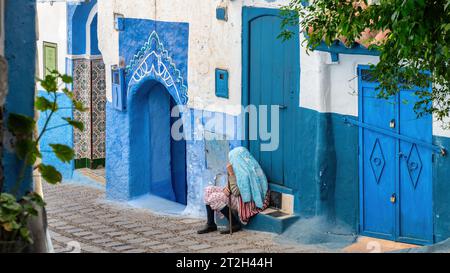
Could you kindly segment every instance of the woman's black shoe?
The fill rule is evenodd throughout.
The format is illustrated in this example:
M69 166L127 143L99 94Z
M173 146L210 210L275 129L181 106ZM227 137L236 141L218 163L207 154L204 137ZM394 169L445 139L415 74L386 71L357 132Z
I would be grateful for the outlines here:
M212 232L217 231L217 225L213 224L215 225L210 225L206 224L203 228L197 231L197 234L204 234Z
M239 224L235 225L233 225L232 228L232 232L234 233L242 230L242 226ZM230 234L230 229L228 225L226 228L220 231L220 234Z
M231 211L232 231L235 232L242 230L241 222L240 221L239 217L237 217L233 211ZM228 206L225 206L221 211L222 214L226 217L229 222L230 220L230 210ZM229 224L228 224L225 230L221 230L220 233L223 234L228 234L230 233L230 229Z

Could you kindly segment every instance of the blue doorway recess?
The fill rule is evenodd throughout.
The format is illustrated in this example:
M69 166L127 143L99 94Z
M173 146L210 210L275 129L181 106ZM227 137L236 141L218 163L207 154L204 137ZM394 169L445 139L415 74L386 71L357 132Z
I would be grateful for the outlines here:
M432 143L432 119L430 115L418 118L413 108L417 99L414 90L404 90L387 100L377 97L377 83L371 80L369 66L360 66L358 70L359 82L359 91L360 153L360 234L407 243L426 244L433 243L432 184L432 156L433 152L429 147Z
M292 147L295 140L295 122L299 109L299 86L300 64L298 30L292 29L294 37L286 41L278 37L282 30L280 13L279 9L253 8L243 7L243 106L267 106L267 132L273 132L276 128L272 122L271 106L279 106L279 145L275 150L264 151L261 147L274 139L264 140L259 133L256 140L246 140L245 144L255 158L261 165L271 184L286 185L287 176L290 168L297 164L298 156L294 155ZM247 116L246 123L247 139L250 135L249 128L259 128L263 125L261 119L252 119ZM256 113L260 114L260 107Z
M186 143L184 139L180 140L175 140L171 135L171 128L176 119L171 117L171 112L173 107L178 107L176 103L163 84L153 81L148 81L141 86L136 95L130 108L132 121L130 130L132 138L130 143L131 149L135 155L133 164L134 174L139 177L134 178L141 181L140 185L145 188L140 191L145 192L173 201L186 205L187 199L186 158Z

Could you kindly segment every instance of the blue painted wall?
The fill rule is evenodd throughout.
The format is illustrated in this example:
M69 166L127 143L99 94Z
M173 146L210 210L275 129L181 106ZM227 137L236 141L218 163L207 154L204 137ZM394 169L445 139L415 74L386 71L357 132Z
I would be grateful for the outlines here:
M142 189L145 193L149 192L172 201L176 201L175 194L172 187L171 164L170 103L170 96L168 92L162 84L156 84L148 89L141 89L138 94L140 98L134 100L134 104L130 106L130 115L136 117L131 125L131 134L133 137L132 150L134 146L137 149L135 154L140 156L137 160L132 159L131 163L133 168L141 167L139 171L141 181L143 181L143 187L148 189ZM145 172L149 176L143 175Z
M91 34L90 32L91 37L91 41L90 39L91 45L91 51L87 53L91 55L101 55L101 53L98 46L98 15L95 15L90 27L91 29Z
M152 89L159 85L164 88L166 99L168 92L178 104L185 104L187 100L186 93L187 64L188 40L189 31L188 24L182 23L176 23L156 22L151 20L131 19L124 19L125 28L119 34L119 53L129 67L126 77L128 83L142 60L155 50L159 54L166 54L161 59L176 84L171 84L164 81L161 76L151 73L128 85L127 112L120 112L115 110L107 102L107 138L106 142L107 188L107 195L109 199L128 200L155 191L158 195L170 194L166 198L175 200L175 195L172 188L168 191L157 189L162 185L167 190L167 181L171 178L170 167L166 170L170 173L161 173L161 168L157 169L155 156L162 156L163 161L170 164L170 160L163 160L170 158L170 151L165 155L160 151L166 144L170 146L170 138L163 140L169 143L161 143L163 136L154 139L148 134L161 127L162 118L158 118L159 123L150 123L149 114L156 117L156 113L150 113L150 106L161 101L156 97ZM154 162L155 166L146 166L147 162ZM164 120L170 124L170 115ZM150 61L157 61L157 58Z
M107 102L106 107L106 137L106 163L106 178L107 182L106 189L106 194L108 199L124 201L131 199L131 191L129 181L130 142L128 113L124 112L116 111L113 107L111 103Z
M9 92L6 100L5 113L6 111L5 119L6 121L8 113L18 113L30 116L34 116L35 75L36 37L36 5L35 0L15 0L8 2L5 6L5 56L8 62L9 70L9 80L8 78ZM3 161L5 171L5 189L8 190L12 188L15 183L21 164L11 152L5 151ZM31 186L31 169L27 173L28 177L22 188L23 192Z
M119 53L127 65L131 64L132 60L134 59L135 55L139 53L144 45L148 40L152 31L156 32L160 40L164 47L164 49L168 51L170 57L178 70L180 71L180 75L184 80L185 85L187 85L188 65L188 55L189 31L189 24L185 23L177 23L148 20L141 19L125 18L124 23L125 30L120 32L119 39ZM128 73L127 78L127 83L130 79L131 73Z
M161 84L151 80L147 85L142 86L136 96L129 108L129 116L131 121L130 128L130 134L133 138L130 149L132 156L130 160L133 187L131 190L134 196L150 193L172 201L176 201L180 203L186 203L186 145L184 141L174 141L171 137L171 105L175 104L166 88ZM132 176L136 173L136 177Z
M63 117L68 117L72 118L72 104L70 99L63 93L57 93L57 103L60 110L52 116L47 128L50 129L41 139L40 144L40 149L43 156L43 163L48 164L53 166L62 174L64 179L72 179L74 166L73 165L73 161L70 163L63 163L51 152L52 150L49 144L62 144L73 148L73 128L67 125L66 121L62 120ZM41 131L47 118L48 113L40 113L38 124L39 133ZM48 95L47 91L39 91L38 95L48 98L49 100L53 100L53 97Z
M435 241L438 242L442 241L450 237L450 156L442 157L435 154L433 165L433 191L434 213L434 229ZM448 152L450 149L450 138L439 137L435 136L433 140L434 144L446 147Z
M75 55L90 54L86 52L86 23L92 8L97 2L97 0L93 0L86 3L79 4L69 3L67 5L67 45L69 55ZM91 40L91 48L96 48L95 43Z
M300 166L290 166L291 170L285 186L292 189L295 197L295 212L303 217L311 217L319 215L326 215L330 221L338 221L350 226L356 231L357 226L358 204L358 129L344 124L342 115L329 113L320 113L311 109L300 108L299 117L295 125L295 136L298 141L291 147L296 155L302 158Z

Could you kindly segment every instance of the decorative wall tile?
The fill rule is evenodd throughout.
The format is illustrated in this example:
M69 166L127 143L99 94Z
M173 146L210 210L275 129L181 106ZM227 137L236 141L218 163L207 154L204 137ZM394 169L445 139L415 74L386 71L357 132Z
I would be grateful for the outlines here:
M91 113L92 139L92 159L100 159L105 158L105 130L106 126L105 121L106 90L105 75L105 66L102 60L93 60L92 63L92 75L91 73L92 81L92 109Z
M84 59L78 59L73 61L73 91L75 99L81 101L85 107L89 109L88 111L84 112L74 111L74 119L82 121L85 128L83 132L76 129L74 131L74 142L75 158L78 159L91 157L91 120L90 115L91 111L90 107L91 99L91 61Z

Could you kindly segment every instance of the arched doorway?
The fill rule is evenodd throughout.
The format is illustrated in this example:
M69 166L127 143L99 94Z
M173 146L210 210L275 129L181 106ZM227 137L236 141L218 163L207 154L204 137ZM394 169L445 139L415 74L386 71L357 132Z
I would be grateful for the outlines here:
M129 105L130 117L130 133L131 137L130 148L130 157L131 161L130 168L131 180L134 180L132 190L137 192L133 195L151 194L186 205L187 201L186 156L186 143L184 139L179 140L171 134L172 125L177 121L177 118L171 116L172 108L177 107L177 104L164 85L154 80L148 80L141 84L133 96Z

